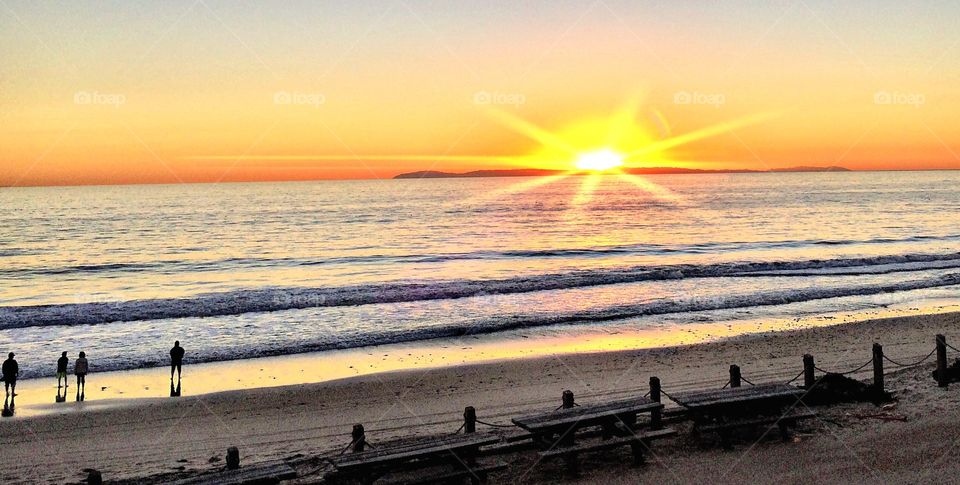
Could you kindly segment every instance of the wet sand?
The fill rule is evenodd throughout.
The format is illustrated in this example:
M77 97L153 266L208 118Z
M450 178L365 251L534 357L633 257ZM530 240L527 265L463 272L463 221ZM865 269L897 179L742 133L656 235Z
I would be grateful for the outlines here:
M227 446L239 446L244 464L337 451L348 443L351 425L362 422L372 443L415 434L451 433L459 427L464 406L476 406L480 420L506 425L513 415L555 409L563 390L572 389L580 402L645 393L649 376L659 375L667 392L721 386L727 379L727 366L738 363L749 381L786 381L801 371L801 354L814 353L819 367L831 370L850 370L870 359L872 342L883 343L886 354L898 361L916 360L931 351L935 333L945 333L949 342L960 342L960 313L889 318L808 329L741 336L701 344L650 349L555 355L478 364L377 373L314 384L302 384L170 398L124 399L122 406L106 400L67 404L82 410L0 420L0 478L5 482L76 482L84 478L83 468L98 468L108 480L153 477L154 481L218 468ZM729 454L680 445L649 466L632 470L625 459L586 469L584 480L632 481L638 478L677 482L717 481L716 469L731 468L727 477L760 481L802 481L801 474L815 471L830 481L844 477L869 482L871 461L892 481L908 481L919 462L906 459L914 452L898 451L897 442L913 442L918 449L939 447L944 452L953 449L945 434L960 430L960 384L942 393L929 378L929 369L917 369L892 375L887 382L902 398L899 409L912 417L907 423L857 422L836 430L823 426L797 444L764 443L747 459L736 461L737 453ZM840 442L873 450L860 463L835 449ZM544 465L523 476L525 480L552 481L559 468ZM503 478L517 477L533 453L512 457L513 466ZM828 454L814 464L802 462L810 454ZM869 366L855 377L869 378ZM953 466L950 458L937 466ZM165 369L142 371L166 373Z

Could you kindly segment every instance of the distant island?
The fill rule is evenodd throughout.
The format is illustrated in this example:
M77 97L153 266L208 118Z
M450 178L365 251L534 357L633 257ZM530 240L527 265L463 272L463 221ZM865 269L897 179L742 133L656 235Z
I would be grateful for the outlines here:
M805 172L847 172L852 170L838 166L828 166L824 167L808 166L795 167L765 170L734 169L713 170L707 169L695 169L671 167L625 168L620 169L626 173L638 175L671 174L719 174L742 173L764 173ZM568 172L561 170L537 169L502 169L500 170L479 170L461 173L457 173L437 171L420 171L398 174L393 179L451 178L502 177L524 177L560 175ZM581 173L589 173L585 171Z

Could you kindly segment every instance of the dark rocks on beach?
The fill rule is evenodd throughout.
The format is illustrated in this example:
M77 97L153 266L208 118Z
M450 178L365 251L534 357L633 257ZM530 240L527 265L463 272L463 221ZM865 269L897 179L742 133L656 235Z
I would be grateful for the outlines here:
M840 374L827 374L818 379L804 400L805 403L817 405L845 402L871 402L877 405L892 401L892 395L886 391Z

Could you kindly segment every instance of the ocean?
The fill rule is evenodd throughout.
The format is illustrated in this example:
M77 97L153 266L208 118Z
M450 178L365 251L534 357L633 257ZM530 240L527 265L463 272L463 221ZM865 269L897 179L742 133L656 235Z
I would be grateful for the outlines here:
M276 183L0 188L0 351L16 351L23 377L51 376L59 352L85 350L100 371L165 365L172 341L183 341L191 361L217 361L463 336L514 335L614 326L640 328L668 320L693 326L733 318L788 318L804 314L831 314L900 305L919 311L960 298L960 172L845 172L519 178L335 181Z

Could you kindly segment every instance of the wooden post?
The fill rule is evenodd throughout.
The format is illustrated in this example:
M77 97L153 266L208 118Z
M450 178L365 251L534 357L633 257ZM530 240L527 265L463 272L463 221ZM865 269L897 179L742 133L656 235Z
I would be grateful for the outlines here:
M89 485L102 485L103 481L102 480L102 473L97 470L91 470L88 472L87 483Z
M814 357L809 354L804 354L803 357L804 379L804 386L806 389L810 389L814 386L815 382L815 364Z
M463 414L464 418L464 433L474 433L476 429L476 422L477 420L475 408L471 406L467 406L465 409Z
M939 387L946 388L948 387L947 365L946 346L945 336L941 334L936 334L936 345L937 371L936 376Z
M365 447L365 432L364 428L362 424L354 424L351 435L352 437L352 451L356 453L363 452Z
M877 343L873 343L873 358L874 386L879 390L883 390L884 388L883 356L882 344Z
M226 462L226 466L228 470L234 470L240 468L240 458L239 451L237 447L232 446L227 449Z
M739 366L735 365L731 365L729 369L730 379L730 387L732 388L741 387L741 372Z
M562 409L568 409L573 408L575 404L574 400L574 396L573 392L569 390L565 390L562 394Z
M661 401L661 383L658 377L653 376L649 378L650 392L650 399L655 402L660 403ZM662 425L662 409L655 409L651 414L651 422L650 424L652 429L660 429Z

